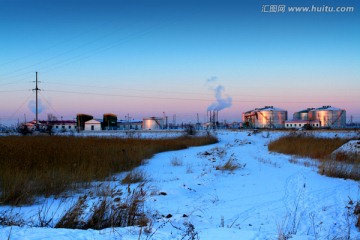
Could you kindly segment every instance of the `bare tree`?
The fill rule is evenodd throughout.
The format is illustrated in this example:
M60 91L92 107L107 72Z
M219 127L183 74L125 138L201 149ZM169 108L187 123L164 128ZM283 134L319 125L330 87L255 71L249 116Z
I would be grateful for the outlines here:
M51 113L48 113L47 116L47 120L50 121L57 121L57 117Z

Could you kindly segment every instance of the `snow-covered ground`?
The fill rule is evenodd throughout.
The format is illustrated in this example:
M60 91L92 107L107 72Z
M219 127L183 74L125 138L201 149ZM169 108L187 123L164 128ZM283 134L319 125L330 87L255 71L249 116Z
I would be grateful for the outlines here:
M39 200L38 204L11 210L32 221L32 225L21 227L0 227L0 239L87 239L157 239L161 240L174 239L207 239L281 239L278 235L283 234L292 239L350 239L360 239L360 234L355 225L355 221L349 201L351 199L355 202L360 199L360 190L359 183L351 180L336 179L319 175L315 166L310 159L300 159L290 156L269 152L267 146L270 141L288 133L278 132L262 132L255 134L249 131L219 131L217 135L220 141L216 144L157 154L144 165L140 167L150 177L147 186L148 195L145 204L145 210L153 220L150 233L138 227L114 228L99 230L75 230L34 227L40 208L47 202L50 215L61 215L61 209L66 207L78 197L68 199L61 203L60 199ZM323 137L359 137L356 132L330 132L317 134ZM215 170L229 160L240 167L233 171ZM0 212L9 208L1 207ZM121 174L115 178L121 178ZM114 181L110 184L119 183Z
M334 154L341 152L343 152L353 154L360 154L360 140L352 140L342 146L338 149L334 151Z

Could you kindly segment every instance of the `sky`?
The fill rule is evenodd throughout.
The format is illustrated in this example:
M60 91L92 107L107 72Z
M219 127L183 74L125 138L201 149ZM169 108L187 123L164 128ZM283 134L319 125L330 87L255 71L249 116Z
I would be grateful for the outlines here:
M240 121L242 112L269 105L287 110L291 120L293 112L307 108L328 105L347 110L347 120L360 121L360 0L354 0L247 0L243 1L221 0L145 0L0 0L0 124L16 123L34 119L35 85L36 71L39 79L39 119L46 119L49 113L64 119L74 119L77 113L86 113L100 119L104 113L115 113L120 120L128 116L135 119L165 115L178 122L193 122L206 120L206 112L210 106L226 103L219 113L219 120ZM330 7L353 7L353 12L325 12ZM291 7L315 7L316 12L291 12Z

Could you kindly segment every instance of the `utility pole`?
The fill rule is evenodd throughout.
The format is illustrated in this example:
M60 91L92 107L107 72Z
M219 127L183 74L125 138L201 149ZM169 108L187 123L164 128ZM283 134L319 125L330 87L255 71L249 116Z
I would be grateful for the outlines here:
M38 87L38 72L36 72L36 82L35 89L32 90L36 92L36 121L35 128L37 131L39 127L38 120L38 91L40 91L40 89Z
M165 116L165 112L163 112L163 118L162 125L162 129L166 129L164 128Z
M200 126L199 119L199 115L197 112L197 117L196 130L199 130L199 124Z

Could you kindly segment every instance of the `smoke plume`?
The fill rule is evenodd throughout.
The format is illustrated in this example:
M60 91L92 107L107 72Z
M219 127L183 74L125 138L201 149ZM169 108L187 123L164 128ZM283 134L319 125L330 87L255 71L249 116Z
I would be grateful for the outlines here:
M29 100L28 107L35 115L36 111L36 102L35 100L31 100L30 102ZM38 103L38 111L39 115L44 109L45 111L45 107L41 100L39 98Z
M216 101L211 104L208 108L207 110L210 111L220 111L226 108L231 107L232 103L232 97L225 95L227 96L223 96L223 91L224 93L225 89L222 85L218 85L215 87L209 86L209 89L213 90L215 95ZM216 77L212 77L206 81L207 86L208 85L211 83L213 83L217 81Z

